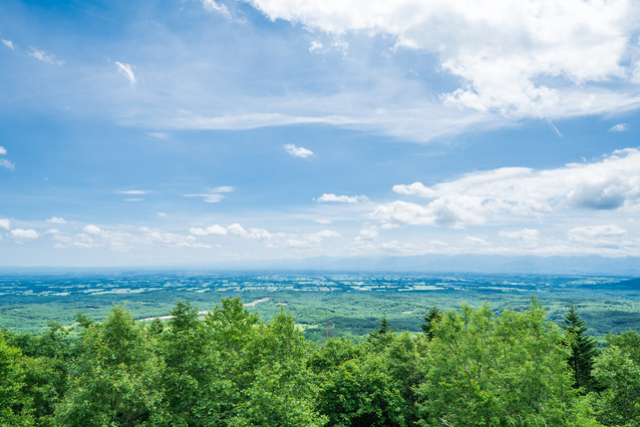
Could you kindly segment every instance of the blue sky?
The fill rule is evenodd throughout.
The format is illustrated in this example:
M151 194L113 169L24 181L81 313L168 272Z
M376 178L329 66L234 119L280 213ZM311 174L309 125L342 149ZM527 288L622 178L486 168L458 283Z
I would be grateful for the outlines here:
M107 266L204 265L229 261L293 260L325 256L342 258L447 254L640 256L640 51L637 1L506 1L330 0L168 0L143 2L23 1L6 0L0 8L0 266Z

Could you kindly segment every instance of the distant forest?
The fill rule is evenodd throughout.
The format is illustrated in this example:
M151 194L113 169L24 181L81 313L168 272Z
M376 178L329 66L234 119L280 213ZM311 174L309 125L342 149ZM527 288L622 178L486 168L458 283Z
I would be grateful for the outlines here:
M117 305L102 323L81 314L76 315L77 325L70 329L53 322L42 335L0 330L0 426L271 426L276 427L335 426L640 426L640 335L634 331L606 335L606 347L599 350L575 307L570 306L561 328L546 319L546 312L534 298L528 310L495 313L487 303L477 309L467 306L444 312L434 306L424 317L420 333L395 332L382 317L379 328L359 344L345 337L333 338L329 327L320 343L309 341L284 308L267 323L246 309L239 298L226 298L202 319L190 302L177 302L169 319L138 323L127 309Z

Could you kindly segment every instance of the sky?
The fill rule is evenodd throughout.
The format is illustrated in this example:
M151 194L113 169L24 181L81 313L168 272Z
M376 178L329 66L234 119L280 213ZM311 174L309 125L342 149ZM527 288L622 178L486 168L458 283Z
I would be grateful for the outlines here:
M24 1L0 1L0 266L133 266L216 265L320 258L401 257L420 255L640 256L640 2L629 0L457 0L274 0Z

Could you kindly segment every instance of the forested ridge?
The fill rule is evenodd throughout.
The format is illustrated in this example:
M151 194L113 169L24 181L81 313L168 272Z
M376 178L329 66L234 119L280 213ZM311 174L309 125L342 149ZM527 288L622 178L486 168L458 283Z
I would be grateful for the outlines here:
M546 319L546 312L535 299L528 310L494 313L488 303L475 309L467 305L444 313L435 307L424 316L423 333L396 332L383 317L379 328L360 344L345 338L327 338L319 344L307 340L285 309L267 323L243 307L240 298L225 299L202 319L190 302L177 302L168 321L137 322L125 307L115 306L108 317L100 324L79 313L73 331L53 322L42 335L0 330L0 426L11 426L342 426L640 426L640 336L635 330L606 337L607 346L598 351L575 307L571 306L561 328Z

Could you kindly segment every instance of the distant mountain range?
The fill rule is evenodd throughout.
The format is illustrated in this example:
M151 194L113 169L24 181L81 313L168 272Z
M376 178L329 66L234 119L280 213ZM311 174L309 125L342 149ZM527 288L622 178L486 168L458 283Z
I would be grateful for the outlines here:
M516 274L604 275L640 277L640 257L611 258L595 256L573 257L554 256L550 257L523 256L469 255L448 256L444 255L427 255L425 256L395 257L364 257L344 258L322 257L302 259L246 261L242 262L226 262L222 265L212 264L208 265L188 266L188 268L200 267L205 269L226 270L283 270L287 271L298 270L302 271L353 272L359 271L366 272L450 273Z

